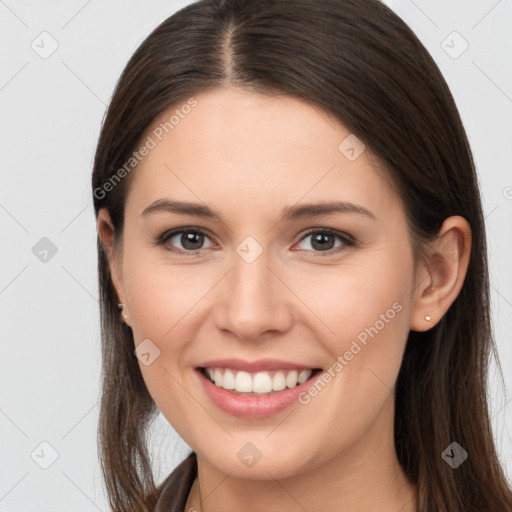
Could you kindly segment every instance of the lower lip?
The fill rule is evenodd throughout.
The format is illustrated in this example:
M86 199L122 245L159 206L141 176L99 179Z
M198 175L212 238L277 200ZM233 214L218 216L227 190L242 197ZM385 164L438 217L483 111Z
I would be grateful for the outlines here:
M298 400L298 395L309 387L317 374L303 383L293 388L273 393L272 395L261 396L236 394L217 386L204 375L200 370L196 370L205 392L215 405L225 412L235 416L254 419L268 417L278 413L282 411Z

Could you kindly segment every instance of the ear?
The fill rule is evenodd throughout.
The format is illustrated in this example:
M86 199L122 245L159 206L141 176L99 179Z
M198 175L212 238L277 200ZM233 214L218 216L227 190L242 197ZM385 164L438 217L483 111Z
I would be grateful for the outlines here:
M462 287L466 274L469 262L471 246L471 229L467 221L462 216L452 216L445 220L437 237L429 246L427 255L428 265L423 264L419 270L417 283L411 312L410 329L416 331L427 331L437 323L447 311L458 295Z
M122 251L115 247L114 242L114 238L115 230L108 211L105 207L98 211L97 226L97 231L104 252L108 260L111 277L119 302L125 305L124 309L120 310L120 315L122 315L125 322L129 325L129 315L122 274Z

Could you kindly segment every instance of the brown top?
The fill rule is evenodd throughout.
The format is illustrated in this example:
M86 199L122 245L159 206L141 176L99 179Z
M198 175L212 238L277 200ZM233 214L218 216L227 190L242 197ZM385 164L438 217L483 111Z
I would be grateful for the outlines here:
M160 494L153 510L155 512L185 512L185 507L193 483L197 475L197 460L195 452L191 452L171 473L159 487Z

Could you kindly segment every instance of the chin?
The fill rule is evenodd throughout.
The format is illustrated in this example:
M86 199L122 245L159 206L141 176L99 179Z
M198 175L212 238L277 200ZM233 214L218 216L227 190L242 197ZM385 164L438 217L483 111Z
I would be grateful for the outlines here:
M231 440L229 444L219 445L219 449L212 452L211 446L203 450L195 450L206 458L210 464L222 472L228 474L232 477L253 480L264 480L288 478L315 468L312 456L303 452L301 448L305 441L289 442L286 447L281 443L272 443L268 440L259 442ZM260 437L264 438L269 433L265 433Z

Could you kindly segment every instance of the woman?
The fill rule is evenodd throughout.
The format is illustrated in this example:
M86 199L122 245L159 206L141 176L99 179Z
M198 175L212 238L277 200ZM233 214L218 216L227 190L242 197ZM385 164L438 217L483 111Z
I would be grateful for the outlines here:
M496 454L485 393L488 355L494 348L491 334L485 232L476 175L468 142L451 94L435 63L409 28L385 6L374 0L201 0L181 10L162 23L135 52L117 84L98 142L92 181L97 220L103 351L103 390L99 431L102 466L113 511L185 510L462 511L512 510L512 494ZM145 432L159 409L193 451L159 486L154 483Z

